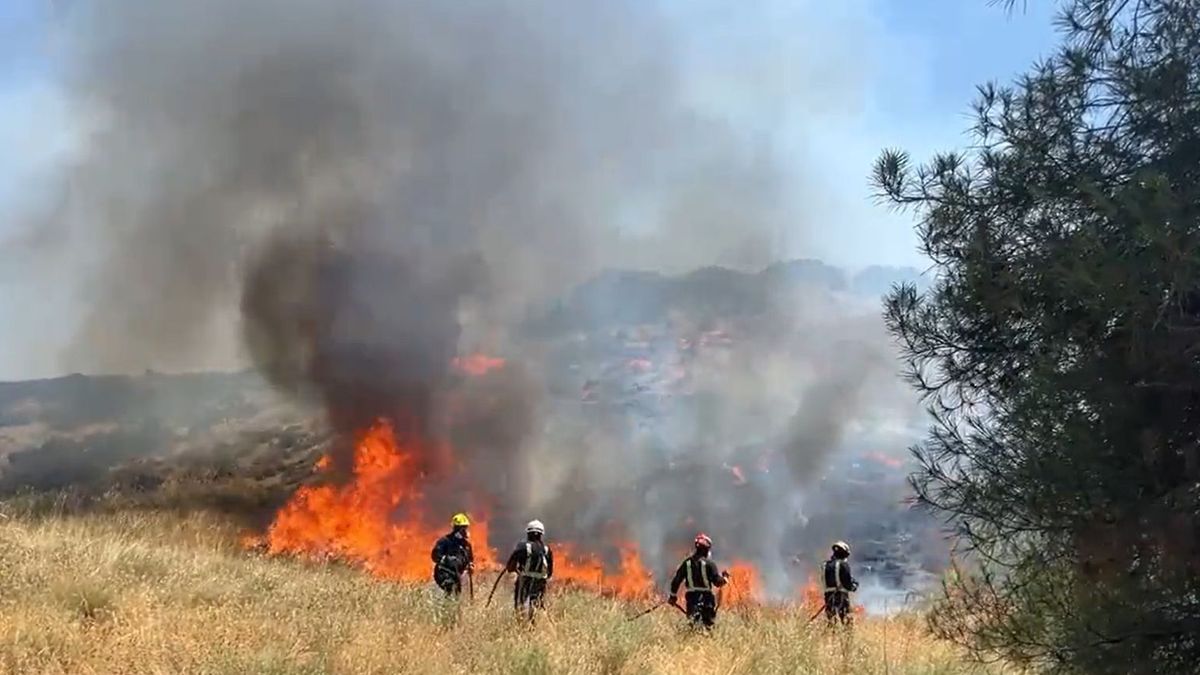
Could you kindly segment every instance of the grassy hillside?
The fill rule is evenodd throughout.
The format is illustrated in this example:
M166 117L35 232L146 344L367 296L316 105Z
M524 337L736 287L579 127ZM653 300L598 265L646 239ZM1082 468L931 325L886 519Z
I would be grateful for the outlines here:
M638 608L581 593L555 592L546 619L531 629L516 625L504 609L504 597L485 610L481 588L476 602L457 615L426 588L381 583L351 569L253 557L239 549L237 528L219 516L138 511L67 515L39 515L0 503L0 673L921 673L1000 672L967 668L950 648L925 636L918 616L863 621L851 635L805 626L806 617L779 612L725 613L713 637L690 634L669 607L634 622L624 620Z

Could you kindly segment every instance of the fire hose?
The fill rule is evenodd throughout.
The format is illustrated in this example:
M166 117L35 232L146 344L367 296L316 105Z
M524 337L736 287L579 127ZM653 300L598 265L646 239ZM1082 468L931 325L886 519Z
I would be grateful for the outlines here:
M501 570L498 574L496 580L493 585L489 593L489 595L485 604L485 607L489 607L495 592L500 582L506 574L506 570Z
M686 610L678 605L677 603L673 603L668 600L664 600L657 603L651 607L627 619L627 621L633 621L651 613L665 605L670 605L676 608L682 613L686 615Z
M806 626L810 624L819 616L826 610L827 605L823 603L821 607L814 613L806 623Z
M687 617L687 611L676 603L671 602L669 599L660 602L645 610L627 619L627 621L632 621L649 614L663 606L668 604L674 607ZM719 608L723 603L724 588L719 588L718 593L713 595L716 601L716 608ZM727 571L722 573L722 577L727 580L731 579Z

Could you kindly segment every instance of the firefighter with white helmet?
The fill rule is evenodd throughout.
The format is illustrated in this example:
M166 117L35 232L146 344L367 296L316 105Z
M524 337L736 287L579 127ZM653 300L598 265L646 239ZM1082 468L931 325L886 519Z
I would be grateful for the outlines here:
M850 556L850 547L845 541L837 541L832 546L832 555L824 564L824 574L825 586L824 599L825 605L824 610L828 621L832 622L836 619L847 625L851 620L851 610L849 594L858 590L858 583L853 577L848 560Z
M531 620L534 608L543 606L548 582L553 575L553 557L551 549L543 540L545 528L541 520L530 520L526 527L526 537L524 541L519 542L511 554L505 567L505 573L517 573L514 589L514 609L527 611Z

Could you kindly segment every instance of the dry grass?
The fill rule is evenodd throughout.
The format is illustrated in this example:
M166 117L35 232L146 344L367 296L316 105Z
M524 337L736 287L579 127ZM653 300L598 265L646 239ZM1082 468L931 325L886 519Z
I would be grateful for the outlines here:
M807 616L723 613L712 637L690 633L668 607L631 623L625 618L637 608L579 593L554 593L545 619L531 629L514 624L502 601L485 610L481 597L458 613L427 588L378 582L350 569L257 558L240 551L234 526L216 516L131 512L53 517L14 514L0 515L0 673L439 673L855 673L922 674L986 672L961 663L953 649L926 636L917 617L864 621L850 634L804 626Z

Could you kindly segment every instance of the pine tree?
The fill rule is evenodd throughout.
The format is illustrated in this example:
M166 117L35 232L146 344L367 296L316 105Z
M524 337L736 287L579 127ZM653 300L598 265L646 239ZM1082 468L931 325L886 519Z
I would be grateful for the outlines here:
M915 211L922 250L933 260L936 282L925 294L908 285L897 287L886 300L885 319L901 345L912 383L925 395L935 419L929 437L913 450L921 466L912 478L919 502L944 516L974 561L951 580L931 622L938 634L960 641L981 658L998 656L1060 672L1194 672L1200 662L1200 177L1200 0L1063 0L1059 17L1063 45L1011 85L979 87L972 146L915 167L902 151L883 152L872 178L882 200Z

